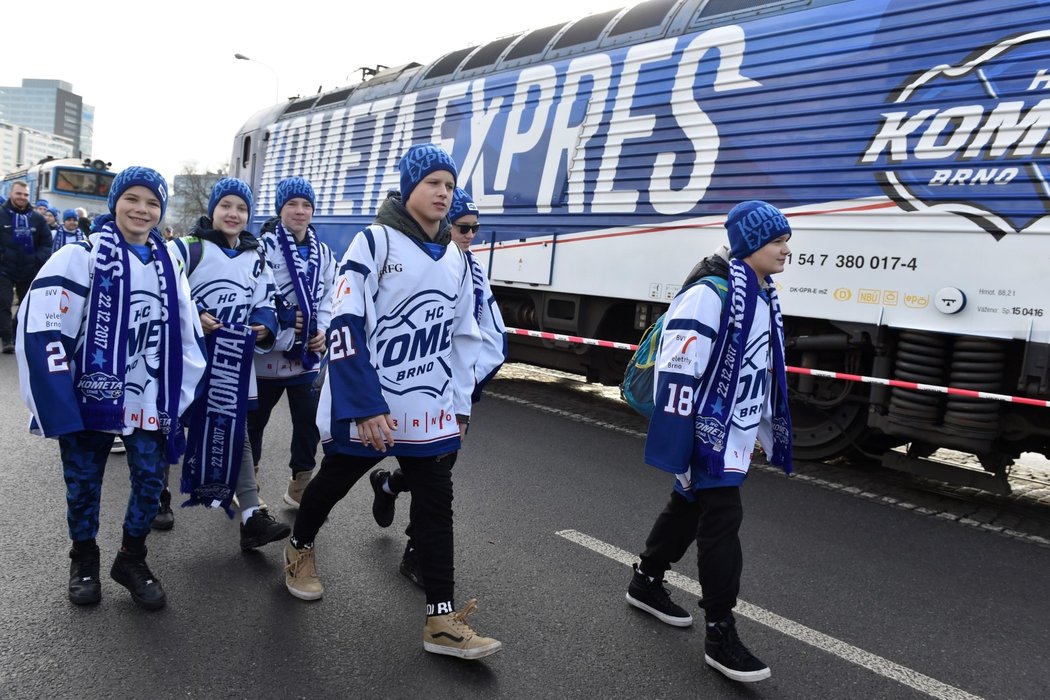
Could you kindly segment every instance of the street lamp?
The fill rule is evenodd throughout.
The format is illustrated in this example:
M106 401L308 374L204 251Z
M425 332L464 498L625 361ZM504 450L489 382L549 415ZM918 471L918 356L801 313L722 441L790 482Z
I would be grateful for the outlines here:
M249 57L240 53L234 53L234 59L253 62L263 66L272 72L275 84L275 103L280 102L279 92L279 79L276 70L271 66L261 61Z

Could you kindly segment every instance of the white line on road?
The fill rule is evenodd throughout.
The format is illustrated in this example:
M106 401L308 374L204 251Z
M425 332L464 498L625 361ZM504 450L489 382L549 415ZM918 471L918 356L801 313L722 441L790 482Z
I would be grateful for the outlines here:
M944 700L981 700L981 698L900 665L744 601L739 601L734 611L743 616L887 678L936 698ZM628 566L637 561L636 555L574 530L561 530L555 534L604 556ZM665 576L665 582L701 598L701 588L698 582L673 571L668 571Z

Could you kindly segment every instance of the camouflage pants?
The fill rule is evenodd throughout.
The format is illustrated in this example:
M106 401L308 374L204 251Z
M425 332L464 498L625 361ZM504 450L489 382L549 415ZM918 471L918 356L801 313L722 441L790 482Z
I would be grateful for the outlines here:
M83 431L59 437L66 492L69 536L72 541L81 541L95 538L98 532L102 483L106 464L115 435L96 431ZM135 430L129 435L123 436L130 475L131 489L123 526L130 536L140 537L149 533L151 523L159 507L159 497L162 490L165 465L164 436L158 431Z

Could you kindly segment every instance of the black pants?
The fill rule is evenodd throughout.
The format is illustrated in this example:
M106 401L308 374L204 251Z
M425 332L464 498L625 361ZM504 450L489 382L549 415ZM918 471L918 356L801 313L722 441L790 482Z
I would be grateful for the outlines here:
M263 434L272 412L284 392L287 391L292 425L292 434L289 465L293 473L304 471L312 471L316 465L315 456L320 437L316 422L318 398L310 382L286 386L272 380L260 379L256 382L258 386L258 408L247 415L247 429L253 460L256 465L260 464Z
M674 562L679 561L695 537L698 550L698 572L703 594L700 604L709 622L726 620L737 603L742 569L742 552L738 533L743 515L739 487L695 490L696 501L692 503L678 492L673 492L667 505L658 517L646 541L645 551L641 554L641 570L649 576L662 576Z
M5 275L0 274L0 342L8 343L14 340L14 322L11 311L14 299L14 294L17 289L18 299L23 300L28 294L33 279L14 281Z
M411 494L410 518L413 525L413 538L418 554L425 585L427 604L454 602L453 525L453 487L451 471L458 454L454 452L436 457L396 457ZM323 458L320 468L303 493L292 534L300 545L313 543L318 532L333 508L362 476L381 461L383 457L359 457L331 453Z

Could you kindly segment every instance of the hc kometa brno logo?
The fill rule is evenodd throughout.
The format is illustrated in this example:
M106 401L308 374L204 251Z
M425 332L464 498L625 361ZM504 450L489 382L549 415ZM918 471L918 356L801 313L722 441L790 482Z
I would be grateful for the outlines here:
M1015 36L978 50L957 65L941 65L910 77L888 100L893 107L884 113L877 131L860 160L861 165L880 167L876 175L884 191L902 208L909 211L929 210L953 213L968 218L997 239L1026 228L1050 212L1050 170L1048 166L1050 112L1050 31L1044 30Z
M450 353L455 299L437 290L425 290L405 300L378 319L376 326L376 358L383 390L392 394L402 395L414 392L437 398L443 395L451 379L452 372L448 357Z

